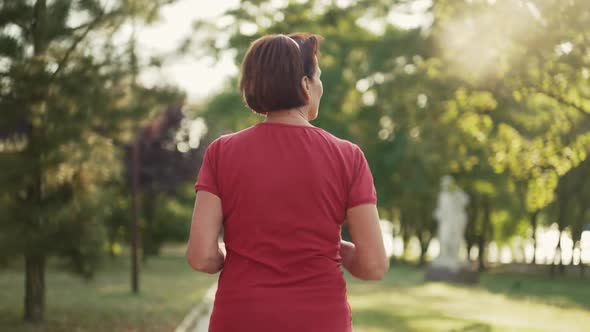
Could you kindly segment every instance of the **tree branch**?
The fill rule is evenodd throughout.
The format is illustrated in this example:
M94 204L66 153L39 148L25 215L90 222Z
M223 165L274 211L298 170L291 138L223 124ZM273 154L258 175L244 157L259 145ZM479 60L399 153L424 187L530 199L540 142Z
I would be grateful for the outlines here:
M89 26L94 22L92 21L90 22L88 22L81 24L78 26L70 28L67 29L68 32L73 33L88 27Z
M88 25L83 33L79 36L74 41L66 52L64 56L60 61L57 68L51 76L50 81L53 81L65 66L71 55L77 47L86 37L89 33L100 21L103 15L102 14Z
M74 31L81 29L85 29L73 42L60 62L59 61L58 67L55 71L51 76L51 81L53 81L61 71L62 71L70 57L77 47L97 25L101 23L106 18L112 17L118 13L118 11L114 11L107 14L106 15L102 10L100 14L92 21L81 25L71 30Z
M559 103L569 107L577 111L582 115L590 119L590 111L587 110L576 104L572 102L567 100L560 95L552 92L547 91L543 91L539 89L535 89L535 91L544 95L549 98L553 99Z

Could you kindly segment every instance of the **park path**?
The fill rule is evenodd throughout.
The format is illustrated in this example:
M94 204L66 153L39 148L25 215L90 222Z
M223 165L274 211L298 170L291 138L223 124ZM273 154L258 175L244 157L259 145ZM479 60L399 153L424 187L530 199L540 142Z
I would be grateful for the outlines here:
M212 312L214 299L215 295L215 291L217 290L217 284L214 284L209 290L203 300L202 304L204 307L203 314L196 323L195 328L190 332L208 332L210 317Z
M213 306L214 299L217 288L217 282L208 289L200 303L191 310L174 332L208 332L209 320Z

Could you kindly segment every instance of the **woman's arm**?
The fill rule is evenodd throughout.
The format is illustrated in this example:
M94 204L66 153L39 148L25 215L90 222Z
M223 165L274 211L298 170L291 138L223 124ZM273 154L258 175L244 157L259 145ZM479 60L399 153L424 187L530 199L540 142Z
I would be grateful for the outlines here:
M185 256L190 266L195 270L212 274L219 272L223 267L225 256L225 247L217 243L223 220L221 201L219 197L207 191L199 190L196 195L188 244Z
M364 204L347 209L347 215L346 219L348 223L350 233L352 238L352 242L341 241L341 254L343 266L354 276L360 279L369 280L382 280L389 267L389 262L386 255L379 220L377 209L375 204Z

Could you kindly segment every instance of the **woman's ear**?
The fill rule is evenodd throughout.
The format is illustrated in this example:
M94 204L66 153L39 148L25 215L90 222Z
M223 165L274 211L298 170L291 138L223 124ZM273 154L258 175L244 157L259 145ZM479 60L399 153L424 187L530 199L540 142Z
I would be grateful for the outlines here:
M302 88L305 92L307 96L307 99L309 99L311 93L310 88L310 84L309 79L305 74L301 80L301 86Z

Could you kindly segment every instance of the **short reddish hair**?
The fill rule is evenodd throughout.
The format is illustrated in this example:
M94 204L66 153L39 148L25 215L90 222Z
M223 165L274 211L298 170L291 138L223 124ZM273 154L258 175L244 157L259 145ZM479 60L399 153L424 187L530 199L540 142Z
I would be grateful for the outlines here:
M254 41L246 53L241 66L240 92L249 108L258 113L264 113L307 105L307 96L300 83L304 75L313 80L316 69L317 54L319 56L319 44L322 39L322 36L304 33L295 33L287 36L281 34L264 36Z

